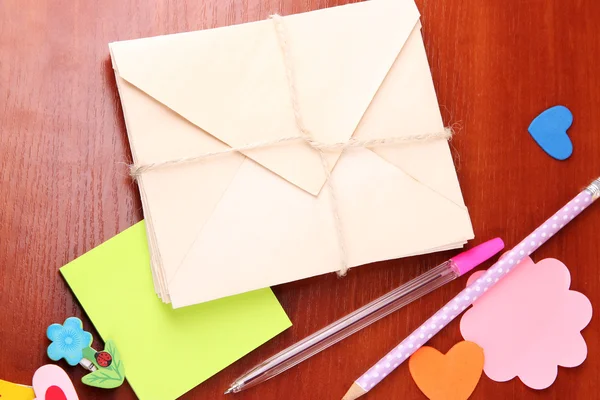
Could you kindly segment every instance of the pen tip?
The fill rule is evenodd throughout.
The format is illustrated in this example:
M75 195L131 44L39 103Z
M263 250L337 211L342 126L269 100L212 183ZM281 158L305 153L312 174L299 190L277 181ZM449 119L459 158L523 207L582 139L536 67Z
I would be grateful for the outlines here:
M496 238L483 243L452 258L458 269L460 276L468 272L483 262L484 262L499 252L504 248L504 243L501 238Z
M224 392L224 394L228 394L233 392L233 387L232 387L228 389Z

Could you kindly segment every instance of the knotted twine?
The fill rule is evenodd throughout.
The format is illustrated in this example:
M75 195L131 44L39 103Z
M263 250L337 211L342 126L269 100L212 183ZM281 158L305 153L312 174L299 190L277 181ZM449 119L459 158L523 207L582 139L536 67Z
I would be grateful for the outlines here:
M260 141L219 151L209 152L194 156L139 165L134 164L130 168L130 175L137 180L143 173L154 170L193 163L219 156L235 153L242 153L252 150L273 147L292 142L304 142L318 153L324 171L329 194L334 224L338 240L340 256L340 268L338 272L338 276L345 276L348 270L347 255L339 210L331 175L330 166L325 156L325 151L340 151L340 156L345 150L355 148L368 148L382 146L387 146L444 139L449 140L452 135L451 128L446 128L440 132L410 135L399 137L392 137L364 140L360 140L352 138L344 142L326 143L315 140L313 134L305 126L300 109L295 81L295 79L285 25L283 19L280 15L276 14L269 17L273 22L282 54L291 103L295 119L295 123L300 135L282 137L274 140Z

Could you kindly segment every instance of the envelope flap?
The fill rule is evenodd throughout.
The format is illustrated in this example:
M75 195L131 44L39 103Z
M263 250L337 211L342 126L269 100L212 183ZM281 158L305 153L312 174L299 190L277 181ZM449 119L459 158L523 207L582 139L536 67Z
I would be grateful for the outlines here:
M191 122L232 147L300 135L294 118L282 47L272 20L221 28L110 44L113 64L120 77L126 80ZM340 142L350 138L419 18L418 10L412 0L373 0L365 2L284 17L285 47L294 78L300 111L305 124L317 141ZM326 179L318 154L304 143L294 143L244 152L248 156L282 177L310 193L317 194ZM330 153L328 161L331 169L340 154ZM198 154L198 149L190 149L190 155Z
M444 126L438 103L419 23L415 27L405 44L398 59L391 68L372 103L360 122L353 137L363 140L381 138L388 136L406 136L418 133L426 133L443 132ZM463 199L448 143L442 140L388 147L378 147L371 150L406 173L421 184L429 188L432 192L445 198L459 208L466 209Z

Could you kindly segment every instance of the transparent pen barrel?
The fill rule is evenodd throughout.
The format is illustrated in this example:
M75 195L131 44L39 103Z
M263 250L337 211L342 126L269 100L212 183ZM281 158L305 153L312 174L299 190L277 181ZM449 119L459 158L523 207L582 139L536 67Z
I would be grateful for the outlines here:
M247 373L243 385L244 389L256 385L281 373L371 324L445 284L459 276L457 268L451 260L436 267L355 311L302 340L291 347L277 354Z

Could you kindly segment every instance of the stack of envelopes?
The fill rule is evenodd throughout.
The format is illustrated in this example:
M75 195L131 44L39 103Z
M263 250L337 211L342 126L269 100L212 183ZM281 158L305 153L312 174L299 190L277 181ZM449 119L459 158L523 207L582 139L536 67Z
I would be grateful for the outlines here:
M332 179L330 187L318 151L299 141L146 171L138 179L145 216L155 287L160 298L177 308L282 283L340 270L343 258L352 267L378 261L460 247L474 236L446 139L389 146L326 151ZM185 158L299 134L294 115L282 47L272 19L235 26L113 43L110 49L135 164L142 165ZM419 12L412 0L375 0L283 17L288 55L293 71L300 114L316 141L327 143L429 134L444 130L422 38ZM334 219L333 207L339 214L339 223ZM329 193L335 191L335 205Z

